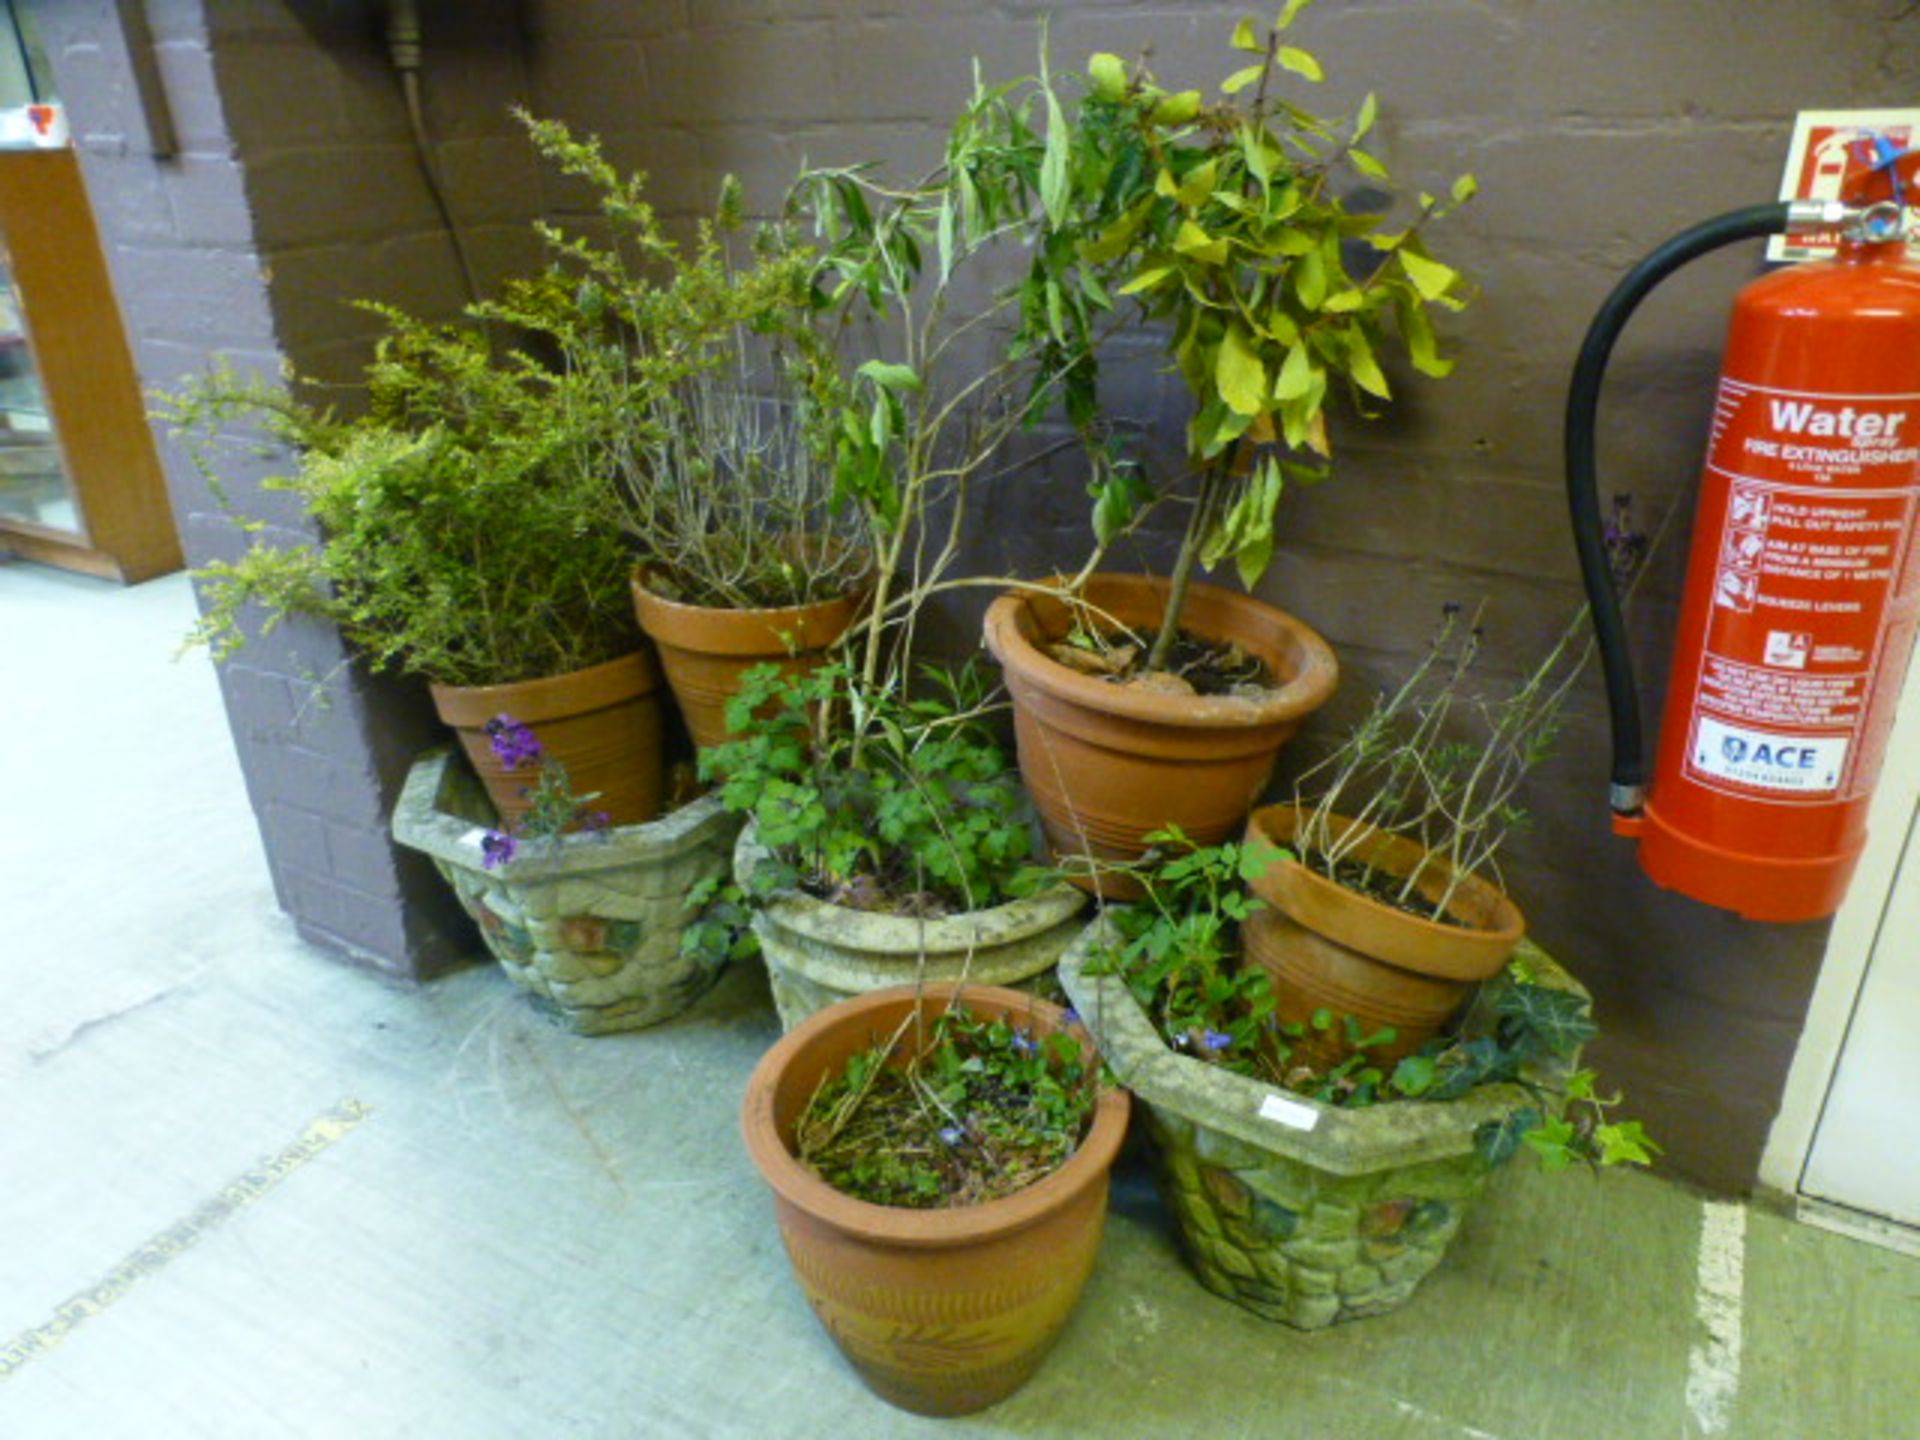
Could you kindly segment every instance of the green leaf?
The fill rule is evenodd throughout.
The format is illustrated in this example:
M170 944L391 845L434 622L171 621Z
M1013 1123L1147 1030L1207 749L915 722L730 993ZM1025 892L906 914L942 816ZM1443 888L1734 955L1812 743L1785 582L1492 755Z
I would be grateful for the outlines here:
M1562 1118L1552 1118L1544 1121L1524 1135L1524 1142L1535 1151L1543 1168L1549 1171L1558 1171L1566 1168L1576 1159L1574 1126Z
M1350 148L1347 153L1347 157L1355 169L1368 178L1384 182L1389 181L1391 177L1384 164L1367 152L1356 148Z
M1171 265L1159 265L1145 268L1125 284L1119 287L1117 293L1121 295L1132 295L1152 288L1176 273L1176 267Z
M1296 343L1290 349L1280 368L1274 387L1273 397L1278 403L1294 400L1306 394L1311 384L1314 366L1307 346L1303 343Z
M1252 416L1261 413L1267 398L1268 384L1265 366L1246 327L1237 321L1229 326L1222 340L1216 362L1215 379L1221 398L1238 414Z
M1327 297L1322 308L1325 313L1349 313L1357 311L1363 307L1366 301L1366 292L1357 287L1349 287Z
M1275 58L1282 67L1312 82L1318 82L1324 80L1324 71L1315 57L1306 51L1291 46L1280 46L1276 51Z
M1372 129L1377 113L1377 102L1374 94L1370 91L1364 99L1354 122L1353 141L1358 142Z
M1530 1058L1535 1055L1569 1057L1599 1033L1591 1018L1589 1002L1579 994L1538 985L1514 984L1504 987L1495 998L1495 1012L1521 1030Z
M1301 254L1290 272L1295 291L1302 305L1310 311L1319 311L1326 294L1326 271L1324 257L1317 247Z
M1418 372L1436 378L1444 378L1454 370L1454 361L1440 357L1431 317L1417 298L1405 297L1395 305L1402 337L1406 345L1410 361Z
M1232 36L1231 43L1234 48L1250 52L1262 52L1266 48L1263 40L1259 37L1255 20L1248 16L1240 20L1236 26Z
M1125 63L1119 56L1108 52L1101 52L1090 56L1087 68L1094 92L1103 100L1118 101L1124 97L1127 89L1127 75Z
M1248 66L1236 71L1223 81L1220 88L1223 94L1234 95L1258 81L1267 66L1263 63Z
M1416 1054L1407 1056L1399 1061L1393 1072L1392 1086L1400 1093L1409 1097L1418 1097L1431 1087L1436 1077L1436 1065L1431 1057Z
M1288 0L1275 22L1275 28L1283 30L1289 27L1299 12L1309 4L1312 0Z
M1454 183L1451 191L1452 199L1456 205L1463 204L1477 194L1478 186L1476 178L1471 173L1460 176Z
M1195 221L1188 219L1182 221L1172 245L1174 251L1213 265L1225 265L1230 253L1229 241L1211 236Z
M1199 90L1188 90L1164 96L1155 106L1149 117L1154 123L1169 126L1181 125L1189 122L1199 113L1203 98Z
M1542 1113L1535 1107L1525 1107L1483 1124L1475 1130L1473 1138L1476 1151L1487 1166L1493 1168L1505 1163L1517 1152L1523 1142L1529 1140L1542 1124Z
M1271 180L1273 158L1266 145L1263 136L1249 124L1242 124L1239 133L1240 148L1248 170L1264 188Z
M1646 1135L1640 1121L1628 1121L1614 1124L1602 1124L1594 1129L1594 1138L1600 1149L1599 1163L1603 1165L1626 1164L1649 1165L1662 1148Z
M1178 186L1175 197L1180 205L1190 211L1197 210L1215 191L1219 166L1217 159L1209 161L1191 170Z
M1391 398L1389 387L1365 334L1357 328L1348 329L1346 336L1348 369L1355 383L1363 390L1383 400Z
M1458 278L1458 272L1451 267L1418 254L1410 247L1403 247L1396 253L1408 278L1422 297L1430 301L1439 299L1446 295Z
M1045 96L1048 116L1047 134L1040 172L1039 189L1043 207L1050 223L1057 227L1065 216L1068 199L1068 172L1069 138L1067 122L1062 108L1056 96L1049 89Z
M923 388L921 379L911 367L903 364L880 361L876 359L868 361L859 366L856 373L869 379L882 388L894 391L908 390L917 391Z

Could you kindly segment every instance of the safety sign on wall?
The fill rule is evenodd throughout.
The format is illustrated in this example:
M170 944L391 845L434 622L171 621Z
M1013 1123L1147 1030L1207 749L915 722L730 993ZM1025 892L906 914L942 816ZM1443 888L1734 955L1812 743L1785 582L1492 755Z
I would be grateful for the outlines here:
M1778 198L1838 200L1846 193L1849 183L1873 166L1878 136L1895 149L1906 149L1920 142L1920 109L1869 109L1832 111L1803 111L1798 113ZM1840 239L1836 231L1792 237L1774 235L1769 241L1767 258L1772 261L1797 261L1828 258L1835 253ZM1920 195L1908 196L1909 234L1920 225ZM1910 251L1920 259L1920 245L1910 238Z

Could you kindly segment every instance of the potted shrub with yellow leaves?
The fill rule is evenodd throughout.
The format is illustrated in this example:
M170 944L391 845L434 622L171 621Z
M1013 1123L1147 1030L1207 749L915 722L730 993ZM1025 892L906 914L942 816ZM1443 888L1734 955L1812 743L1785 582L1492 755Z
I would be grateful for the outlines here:
M1331 650L1309 626L1249 595L1194 582L1194 570L1231 560L1243 585L1252 588L1273 561L1276 513L1286 487L1325 480L1332 454L1326 409L1339 396L1365 417L1391 397L1382 357L1396 342L1419 372L1446 375L1427 307L1461 305L1461 278L1427 251L1426 232L1474 192L1470 176L1400 215L1351 208L1337 187L1352 175L1378 193L1390 184L1385 166L1366 148L1377 110L1370 95L1350 123L1324 121L1300 106L1286 87L1321 80L1319 62L1284 38L1305 0L1292 0L1269 26L1242 20L1232 38L1245 63L1224 81L1219 98L1164 88L1144 66L1099 53L1088 64L1088 90L1071 113L1042 79L1049 122L1037 193L1046 221L1030 277L1025 344L1055 348L1069 416L1091 441L1096 558L1052 599L1009 593L989 611L985 632L1016 701L1021 765L1058 854L1079 860L1084 884L1098 885L1099 862L1138 858L1147 833L1173 823L1203 844L1229 837L1269 779L1279 748L1333 691L1338 670ZM1117 445L1101 411L1092 337L1131 308L1166 327L1167 354L1194 399L1184 444L1185 472L1168 489L1189 489L1190 513L1169 578L1093 573L1107 545L1134 525L1155 491ZM1119 894L1133 883L1118 871L1102 887Z

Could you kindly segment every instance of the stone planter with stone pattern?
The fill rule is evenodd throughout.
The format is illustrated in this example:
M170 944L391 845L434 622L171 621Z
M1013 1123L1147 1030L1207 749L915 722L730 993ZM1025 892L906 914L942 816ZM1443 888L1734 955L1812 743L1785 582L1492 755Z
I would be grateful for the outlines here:
M1143 1103L1157 1178L1175 1214L1186 1255L1205 1287L1267 1318L1310 1330L1400 1307L1439 1261L1491 1175L1473 1147L1476 1128L1537 1101L1517 1084L1486 1085L1453 1102L1398 1101L1358 1110L1330 1107L1171 1050L1119 976L1086 974L1087 961L1115 934L1103 918L1088 926L1059 961L1059 977L1115 1074ZM1539 948L1522 941L1514 960L1530 966L1536 983L1586 993ZM1577 1061L1540 1068L1531 1078L1558 1091Z
M680 936L693 916L685 897L696 884L725 873L738 822L713 795L703 797L653 822L523 844L517 857L491 870L482 864L480 839L496 818L477 780L450 749L432 752L413 765L392 819L395 840L429 856L477 924L488 950L539 1006L573 1031L589 1035L636 1029L667 1019L690 1006L718 978L719 964L681 955Z
M1053 996L1052 967L1082 928L1078 919L1087 897L1073 886L1059 883L1040 893L988 909L926 920L858 910L791 891L779 894L756 911L753 922L783 1030L790 1030L815 1012L852 995L922 980L1008 987ZM735 852L734 875L741 884L767 853L750 825L740 836Z

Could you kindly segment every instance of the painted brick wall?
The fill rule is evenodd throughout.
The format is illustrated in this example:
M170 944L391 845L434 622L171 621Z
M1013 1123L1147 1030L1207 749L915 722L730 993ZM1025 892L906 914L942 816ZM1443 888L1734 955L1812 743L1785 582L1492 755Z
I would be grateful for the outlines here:
M1349 717L1422 646L1443 600L1490 598L1491 660L1526 666L1579 605L1560 489L1559 428L1567 370L1591 312L1634 259L1686 223L1774 195L1795 109L1910 103L1920 83L1920 17L1902 0L1610 0L1320 0L1295 31L1330 74L1310 103L1340 112L1371 88L1381 95L1380 153L1407 182L1434 189L1470 169L1482 194L1434 240L1482 285L1480 301L1444 326L1460 368L1444 383L1406 376L1389 419L1338 425L1336 479L1285 504L1280 558L1262 593L1323 629L1348 666L1341 697L1316 732ZM1130 54L1149 44L1168 84L1212 85L1227 69L1224 38L1243 6L1103 0L951 4L917 0L528 0L532 93L538 108L608 135L620 157L650 169L663 208L697 210L729 170L742 175L753 208L768 210L798 165L876 159L915 173L939 158L941 128L968 87L970 55L994 78L1028 73L1041 14L1049 12L1059 68L1077 68L1094 48ZM1607 830L1604 713L1595 676L1530 797L1537 818L1508 874L1540 937L1594 988L1607 1037L1594 1054L1670 1148L1670 1168L1723 1189L1751 1184L1821 955L1825 926L1757 927L1655 891ZM1653 519L1694 483L1730 293L1759 267L1756 250L1701 262L1665 287L1622 342L1604 407L1603 477ZM982 496L997 538L976 543L974 564L1033 573L1086 552L1081 477L1059 461ZM1633 624L1655 717L1684 537L1673 536ZM1186 418L1182 399L1148 364L1128 376L1126 410L1170 438ZM967 635L970 610L947 633Z
M287 354L321 364L352 328L310 308L300 271L330 238L331 211L318 204L290 222L249 195L242 132L255 133L275 111L305 124L317 99L348 109L298 14L274 4L213 4L182 0L149 6L159 67L178 131L180 154L163 160L152 155L112 0L38 0L32 10L73 122L76 143L142 378L150 386L169 386L221 355L240 367L278 375ZM250 646L222 669L221 681L238 751L281 902L305 936L360 965L405 978L426 976L474 952L470 927L423 859L395 852L386 836L386 811L412 754L436 733L415 688L374 681L350 666L337 637L326 627L300 623ZM232 556L245 544L180 448L162 437L171 498L189 565ZM384 280L410 302L442 297L432 286L444 267L445 236L396 224L388 252L358 229ZM257 484L278 462L227 467L225 486L240 508L270 522L276 540L309 538L298 510ZM368 173L380 189L418 178L388 168ZM353 294L374 292L373 271L361 269ZM312 147L338 138L315 123Z

